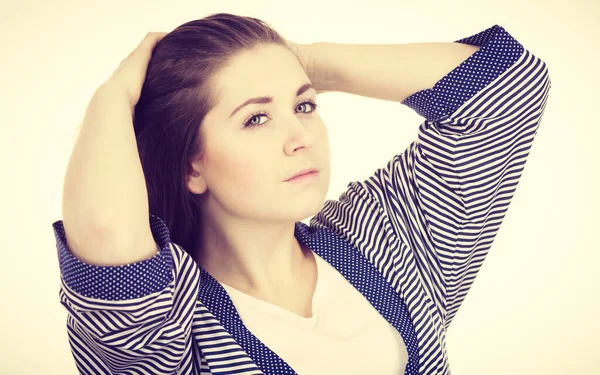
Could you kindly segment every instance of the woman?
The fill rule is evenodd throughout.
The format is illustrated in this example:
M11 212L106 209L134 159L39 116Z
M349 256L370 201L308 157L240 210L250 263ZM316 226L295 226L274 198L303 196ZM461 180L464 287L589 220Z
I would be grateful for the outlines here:
M300 46L281 37L266 24L254 18L217 14L185 24L168 33L150 33L92 98L65 179L63 220L54 223L62 278L60 300L69 312L67 326L73 354L80 373L99 374L153 373L168 374L449 374L445 333L482 264L508 208L545 109L550 83L547 67L498 25L456 42L368 46L321 43ZM316 110L316 93L338 91L402 102L424 117L417 140L363 182L352 182L338 200L324 201L330 181L328 133ZM299 221L314 214L309 227Z

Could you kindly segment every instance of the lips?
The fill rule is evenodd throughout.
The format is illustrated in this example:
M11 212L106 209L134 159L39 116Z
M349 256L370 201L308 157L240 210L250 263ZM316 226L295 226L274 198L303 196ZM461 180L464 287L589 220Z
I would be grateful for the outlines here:
M288 181L297 177L310 173L314 172L318 172L318 170L314 168L310 168L308 169L304 169L300 171L294 175L285 180Z

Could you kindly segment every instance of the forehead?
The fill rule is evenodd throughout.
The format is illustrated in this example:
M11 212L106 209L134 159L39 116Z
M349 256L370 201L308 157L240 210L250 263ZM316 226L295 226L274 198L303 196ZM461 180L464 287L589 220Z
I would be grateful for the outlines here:
M300 83L309 81L305 72L293 53L285 47L272 44L267 45L261 45L249 50L244 51L231 58L228 64L216 75L214 83L216 91L219 95L222 104L231 106L254 96L274 96L276 100L279 95L289 96L291 92L296 90Z

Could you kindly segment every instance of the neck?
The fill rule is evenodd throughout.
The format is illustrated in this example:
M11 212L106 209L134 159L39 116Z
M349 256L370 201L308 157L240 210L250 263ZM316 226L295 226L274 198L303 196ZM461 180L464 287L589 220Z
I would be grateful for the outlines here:
M203 232L201 246L195 257L200 265L218 281L233 287L248 294L268 296L274 296L285 290L293 290L305 283L307 265L313 261L309 249L303 247L294 236L295 223L279 223L273 224L228 220L226 226L224 222L217 222L213 220Z

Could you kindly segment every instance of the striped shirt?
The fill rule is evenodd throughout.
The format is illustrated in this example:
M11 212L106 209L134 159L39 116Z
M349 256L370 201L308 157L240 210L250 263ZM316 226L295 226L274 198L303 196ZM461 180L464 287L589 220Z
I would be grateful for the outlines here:
M515 191L543 114L551 85L546 64L528 51L498 24L476 34L456 41L482 47L431 87L413 94L402 102L426 119L419 127L417 139L366 180L350 183L338 200L328 200L308 225L297 221L294 234L301 244L310 248L346 278L400 334L406 346L408 357L405 374L450 374L446 345L446 332L475 278L495 238ZM68 313L66 322L71 350L78 369L83 374L297 374L290 366L259 340L245 327L225 289L176 244L170 241L168 228L158 216L149 215L152 234L161 251L150 259L122 266L98 266L87 264L74 257L67 245L62 220L53 223L61 275L59 298Z

